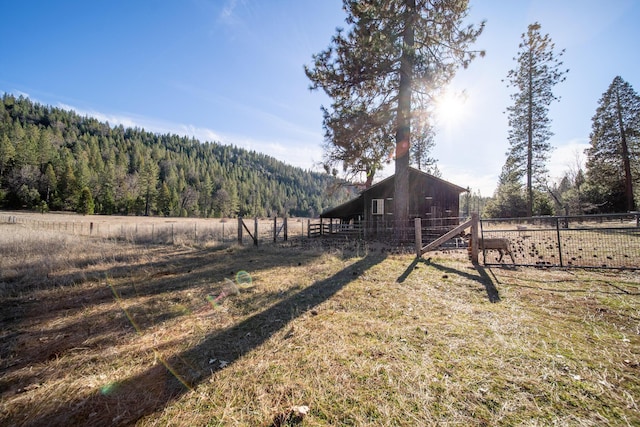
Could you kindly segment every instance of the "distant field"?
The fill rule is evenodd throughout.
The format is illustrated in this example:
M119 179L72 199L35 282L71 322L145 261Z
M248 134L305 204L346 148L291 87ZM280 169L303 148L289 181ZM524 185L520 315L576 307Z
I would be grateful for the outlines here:
M142 243L215 245L236 242L238 238L238 218L193 218L121 216L81 215L70 213L49 213L43 214L21 211L13 212L0 210L0 223L17 223L34 230L57 231L61 233L124 240L134 243ZM274 218L258 218L258 241L273 241ZM308 218L288 218L288 234L293 237L298 236L306 236L308 228ZM253 236L255 229L255 218L244 218L245 225ZM283 219L278 217L276 225L279 239L283 238L282 225ZM251 243L251 236L243 229L243 242Z
M141 245L129 240L103 239L42 228L34 230L19 223L1 223L0 228L0 416L1 425L209 425L213 426L454 425L640 425L640 271L482 268L468 263L465 250L429 253L421 260L377 246L333 241L329 250L319 240L295 239L274 245Z

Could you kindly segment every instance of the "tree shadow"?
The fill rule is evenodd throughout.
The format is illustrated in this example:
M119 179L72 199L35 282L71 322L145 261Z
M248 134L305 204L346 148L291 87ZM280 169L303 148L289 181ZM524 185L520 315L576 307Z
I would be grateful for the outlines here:
M452 274L456 274L470 280L480 283L485 289L490 302L495 303L501 300L497 289L494 283L498 283L497 279L491 270L484 267L479 264L473 264L473 268L477 271L478 274L473 274L449 267L433 262L431 258L425 259L421 257L419 258L415 258L405 271L400 275L396 281L398 283L403 283L417 266L420 263L433 267L441 271ZM487 273L488 269L493 278Z
M268 308L228 328L210 335L199 344L165 360L160 358L162 363L149 367L142 372L114 385L109 391L99 390L87 397L78 398L49 412L41 413L30 425L67 425L84 424L90 421L92 414L100 414L101 419L110 419L112 425L128 425L143 417L162 409L171 402L211 377L216 372L232 364L267 340L294 320L330 298L364 272L387 257L383 254L369 254L330 277L317 281L311 285L274 303ZM211 360L219 361L212 365Z
M594 284L606 289L611 288L616 289L609 291L601 289L595 290L591 287L585 286L585 280L580 278L570 279L565 278L559 279L547 279L543 280L527 276L526 281L529 285L522 283L510 282L508 286L525 289L530 289L549 292L570 294L573 293L595 293L605 295L619 295L640 296L638 284L634 283L623 283L634 290L631 291L614 283L610 280L605 278L593 280L592 278L589 282L593 287ZM567 289L557 288L549 286L557 283L560 284L575 284L581 286ZM496 277L496 281L499 285L499 282Z
M211 306L206 297L220 294L224 285L223 279L231 277L239 270L248 270L253 274L259 274L260 270L283 266L305 266L322 255L322 251L297 251L294 257L280 256L276 249L267 250L248 248L227 247L192 250L167 250L144 257L144 261L125 268L122 264L102 266L77 286L58 286L55 280L44 279L37 287L29 287L17 295L6 299L0 307L0 400L38 388L43 383L63 376L83 357L90 361L120 345L131 336L166 321L177 321L181 317ZM263 308L277 300L286 298L290 293L268 294L259 292ZM75 270L78 260L69 258L69 268ZM242 301L246 300L253 293L244 291ZM55 371L50 368L53 363L59 365ZM29 416L28 411L22 411L24 417ZM123 313L123 301L127 309Z

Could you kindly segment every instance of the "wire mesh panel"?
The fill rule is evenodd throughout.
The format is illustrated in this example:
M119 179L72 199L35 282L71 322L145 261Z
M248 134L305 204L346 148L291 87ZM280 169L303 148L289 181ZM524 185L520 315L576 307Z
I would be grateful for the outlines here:
M501 251L494 248L484 248L482 256L485 264L489 265L496 264L513 263L517 265L610 268L626 268L635 269L640 268L640 230L637 213L628 214L569 217L552 217L505 219L486 219L481 221L481 233L483 241L501 239L509 246ZM514 260L504 254L511 251Z

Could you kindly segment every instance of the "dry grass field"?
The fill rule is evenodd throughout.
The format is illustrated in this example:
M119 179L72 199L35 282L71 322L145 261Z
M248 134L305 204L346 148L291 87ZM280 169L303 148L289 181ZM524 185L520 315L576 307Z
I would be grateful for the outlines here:
M304 239L260 246L148 245L41 230L33 231L21 224L0 224L0 425L23 426L50 425L303 426L540 425L640 425L640 271L483 268L469 263L465 252L433 252L416 261L415 256L360 243L323 245ZM236 282L237 293L229 292L228 280Z

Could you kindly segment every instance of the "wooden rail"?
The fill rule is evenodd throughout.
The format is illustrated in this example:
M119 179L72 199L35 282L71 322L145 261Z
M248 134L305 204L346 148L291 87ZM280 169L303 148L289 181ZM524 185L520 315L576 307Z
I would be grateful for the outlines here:
M425 253L438 247L442 244L460 234L468 228L471 228L471 255L473 264L478 262L478 234L479 229L478 227L479 217L477 213L471 213L471 219L449 231L435 240L423 247L422 244L422 218L415 218L415 235L416 255L418 259Z

